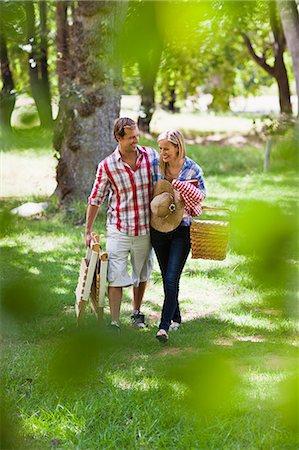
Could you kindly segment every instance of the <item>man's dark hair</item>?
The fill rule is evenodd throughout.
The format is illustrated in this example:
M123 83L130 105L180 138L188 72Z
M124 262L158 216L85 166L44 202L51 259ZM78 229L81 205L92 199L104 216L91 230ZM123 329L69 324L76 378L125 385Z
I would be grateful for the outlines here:
M124 137L125 133L125 128L132 128L130 129L137 127L137 125L135 121L129 118L125 117L123 118L118 118L114 123L114 137L117 141L117 138L122 137L120 138Z

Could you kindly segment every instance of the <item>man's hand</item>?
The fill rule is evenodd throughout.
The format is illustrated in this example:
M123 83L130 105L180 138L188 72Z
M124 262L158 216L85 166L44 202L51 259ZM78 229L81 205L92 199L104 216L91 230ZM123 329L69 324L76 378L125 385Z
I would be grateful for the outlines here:
M91 242L91 231L96 218L98 213L98 207L93 205L89 205L87 209L86 221L85 232L85 238L86 246L89 247Z
M86 231L85 242L86 242L86 246L89 247L90 247L91 239L91 233L90 231Z

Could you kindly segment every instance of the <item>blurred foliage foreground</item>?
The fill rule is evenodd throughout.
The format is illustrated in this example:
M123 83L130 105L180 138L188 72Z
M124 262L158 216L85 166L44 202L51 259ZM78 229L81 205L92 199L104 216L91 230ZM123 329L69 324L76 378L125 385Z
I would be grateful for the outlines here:
M298 275L297 216L297 179L293 169L264 174L244 164L241 172L206 174L210 205L217 206L225 205L231 209L231 239L228 257L222 262L188 259L181 281L180 297L184 322L180 330L171 334L169 343L163 346L154 339L163 297L160 272L156 263L145 298L144 309L150 326L142 331L132 329L129 324L131 291L126 292L122 308L122 335L111 334L107 325L109 319L108 306L103 322L97 322L89 312L80 327L75 326L74 295L80 260L84 253L84 204L64 212L58 212L53 201L46 213L29 219L12 216L9 211L18 204L14 198L1 203L1 263L1 314L3 337L1 385L2 389L1 433L2 449L47 448L138 448L147 449L170 448L243 448L283 449L298 448L298 341L296 336ZM205 150L189 146L189 154L200 163ZM104 232L105 216L101 213L97 223L97 231ZM213 154L215 167L219 166L220 151Z

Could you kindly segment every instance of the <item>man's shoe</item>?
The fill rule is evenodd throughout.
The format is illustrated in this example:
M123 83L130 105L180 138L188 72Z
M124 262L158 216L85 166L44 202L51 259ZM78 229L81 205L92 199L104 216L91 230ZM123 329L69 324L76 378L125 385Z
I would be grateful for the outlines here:
M133 327L138 328L144 328L146 327L145 320L145 315L139 312L136 314L133 313L131 316L131 320Z
M159 330L156 335L156 337L160 342L164 343L168 341L168 336L167 332L163 329L159 329Z
M110 329L114 332L120 332L121 329L119 323L116 321L111 321L110 325Z

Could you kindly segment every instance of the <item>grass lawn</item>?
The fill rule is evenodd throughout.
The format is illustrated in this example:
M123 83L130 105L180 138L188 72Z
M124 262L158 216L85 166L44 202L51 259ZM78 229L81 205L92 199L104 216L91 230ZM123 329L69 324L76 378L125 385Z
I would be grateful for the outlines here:
M53 187L54 162L48 150L40 149L19 146L5 155L6 161L20 161L20 167L36 168L42 178L27 177L25 183L20 185L24 170L16 170L15 182L5 193L1 202L2 373L1 377L2 395L1 448L24 449L234 449L298 449L298 340L296 334L297 307L296 302L298 255L295 242L298 180L293 170L262 173L262 150L251 147L236 149L232 148L188 146L188 154L204 168L208 193L207 205L230 206L232 226L230 249L226 260L222 262L188 259L181 281L180 300L184 322L180 330L172 333L167 345L161 345L155 338L162 302L161 276L156 262L144 300L144 309L149 325L146 330L135 330L130 327L131 289L126 289L122 309L122 331L120 335L111 334L108 328L109 310L106 306L104 322L98 324L89 311L83 324L77 329L74 310L74 293L81 258L84 254L84 206L76 206L64 213L57 211L53 199L45 214L28 219L10 215L9 210L27 201L45 201ZM104 234L105 218L102 212L97 219L96 230Z

